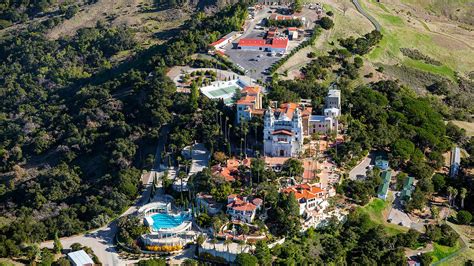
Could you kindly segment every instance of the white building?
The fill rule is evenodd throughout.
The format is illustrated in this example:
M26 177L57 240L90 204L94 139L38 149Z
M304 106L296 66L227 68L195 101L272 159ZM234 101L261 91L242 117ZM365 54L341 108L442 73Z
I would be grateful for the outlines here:
M267 108L264 117L264 155L275 157L297 157L302 150L303 142L303 130L302 113L295 103L287 103L283 109L279 108L275 114L271 108Z
M338 130L338 118L341 113L341 97L340 90L329 90L328 94L325 99L325 108L322 115L311 115L308 122L309 134L319 133L323 134L327 134Z
M94 263L90 256L83 250L79 250L77 251L68 253L67 255L73 266L92 266L95 264Z
M227 214L232 215L232 220L238 220L250 223L254 220L257 210L259 210L263 202L261 199L257 198L250 200L245 197L241 197L235 194L228 195Z
M450 177L453 178L457 176L459 171L461 159L460 148L458 147L456 147L452 149L450 163Z
M327 196L327 192L316 185L312 184L302 184L294 186L283 189L283 193L288 194L293 193L299 204L299 214L302 215L306 212L317 211L322 211L328 206L328 202L326 200Z
M341 108L341 91L339 90L331 89L333 90L329 90L328 94L325 99L325 104L326 108L336 108L340 110Z

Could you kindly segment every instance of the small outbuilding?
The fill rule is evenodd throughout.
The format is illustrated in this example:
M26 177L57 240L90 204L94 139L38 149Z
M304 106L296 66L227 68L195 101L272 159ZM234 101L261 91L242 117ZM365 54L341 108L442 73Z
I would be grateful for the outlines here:
M77 266L92 266L95 264L94 263L91 257L83 250L77 250L79 251L72 252L67 254L68 257L72 264L72 265Z

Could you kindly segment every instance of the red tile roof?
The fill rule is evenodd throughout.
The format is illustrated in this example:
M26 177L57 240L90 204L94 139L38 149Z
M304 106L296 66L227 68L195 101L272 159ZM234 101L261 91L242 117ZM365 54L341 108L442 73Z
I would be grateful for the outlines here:
M273 135L286 135L291 136L294 134L290 131L286 130L275 130L277 131L273 131L272 134Z
M256 101L256 97L254 96L247 95L245 96L244 96L237 101L237 104L246 105L254 105Z
M223 38L220 39L210 44L211 46L215 46L219 44L220 44L226 40Z
M244 87L244 89L242 89L241 93L244 94L251 95L255 95L261 92L261 91L260 87L256 86L248 86Z
M314 185L308 184L302 184L290 187L283 189L283 193L289 194L293 192L297 200L304 199L309 200L307 199L321 198L325 192L323 189Z
M265 157L264 159L266 164L271 166L278 165L282 165L290 158L288 157Z
M262 200L258 198L254 198L252 201L252 202L245 201L240 197L237 196L233 197L230 198L234 198L234 201L233 201L227 205L228 208L239 211L252 211L256 210L259 205L263 202ZM229 195L228 199L230 197Z
M239 40L238 46L263 47L274 48L282 48L286 49L288 44L288 39L286 38L274 38L270 40L258 39L243 39Z

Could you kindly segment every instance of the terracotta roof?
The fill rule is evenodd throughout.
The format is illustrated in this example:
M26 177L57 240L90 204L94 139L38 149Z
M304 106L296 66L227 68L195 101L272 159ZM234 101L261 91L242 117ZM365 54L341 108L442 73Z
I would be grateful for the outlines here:
M262 47L277 48L282 48L286 49L288 44L288 39L286 38L274 38L269 40L261 39L240 39L238 45L239 46Z
M285 113L288 118L291 119L292 119L295 109L296 111L297 105L296 103L284 103L280 105L280 107L278 111L281 112Z
M210 44L211 46L215 46L219 44L220 44L226 40L223 38L220 39Z
M244 159L242 161L242 165L247 166L245 167L250 167L251 165L251 159L249 158Z
M325 191L319 187L309 184L302 184L290 187L283 189L283 192L287 194L291 193L295 193L294 194L297 200L305 199L308 200L308 199L321 198L322 195Z
M285 135L292 136L293 134L293 132L287 130L283 130L284 129L280 130L277 130L272 132L272 135Z
M247 86L243 88L241 92L243 94L251 95L255 95L261 92L261 91L260 87L256 86Z
M239 41L238 46L265 46L266 44L266 40L262 39L242 39L240 40Z
M296 31L299 30L295 27L288 27L287 30L290 31Z
M246 105L251 105L255 104L256 100L256 97L254 96L253 96L248 95L244 96L237 101L237 104Z
M282 15L277 14L273 13L269 18L272 20L290 20L294 18L292 16Z
M263 200L259 198L254 198L252 201L253 204L257 206L260 206L263 202Z
M271 166L278 165L282 165L290 158L288 157L265 157L264 159L266 164Z
M237 169L239 165L239 160L232 158L233 159L228 159L226 162L226 167L230 169Z
M253 203L245 201L240 197L235 197L234 201L233 201L226 206L229 208L239 211L255 211L258 205L256 205ZM255 198L252 202L258 199L259 198Z
M265 111L264 109L254 109L250 112L255 115L263 116Z

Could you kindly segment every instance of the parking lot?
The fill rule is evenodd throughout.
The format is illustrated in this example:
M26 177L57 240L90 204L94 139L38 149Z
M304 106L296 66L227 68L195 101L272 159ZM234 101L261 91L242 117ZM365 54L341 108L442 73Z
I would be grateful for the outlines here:
M237 49L226 49L226 55L236 64L242 67L247 71L246 75L254 79L264 81L268 75L267 69L273 64L278 61L282 57L274 56L267 56L268 52L258 51L249 51Z
M249 21L247 30L243 33L241 37L224 47L225 53L230 59L234 63L242 68L246 71L246 75L254 79L264 81L269 77L268 70L273 64L281 59L284 55L273 54L273 57L270 53L262 51L252 51L236 49L236 45L240 39L246 38L255 39L261 39L265 37L267 28L262 25L261 21L268 17L272 12L275 13L280 8L286 9L286 7L265 7L258 11L253 18ZM317 16L314 10L310 10L305 7L299 15L305 17L306 21L304 28L308 29L312 29ZM296 47L310 35L307 32L296 40L290 40L288 44L287 54ZM280 34L285 34L285 28L279 29Z

